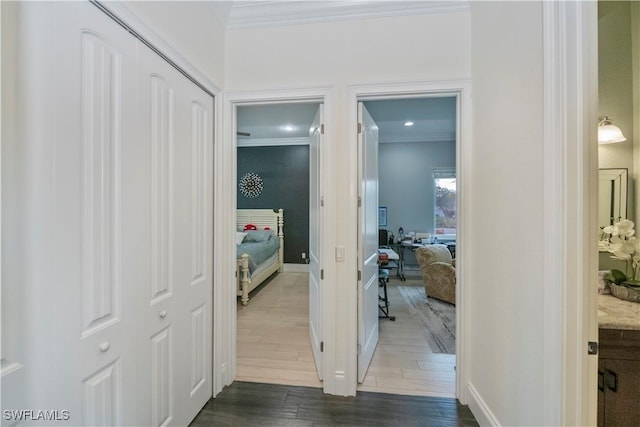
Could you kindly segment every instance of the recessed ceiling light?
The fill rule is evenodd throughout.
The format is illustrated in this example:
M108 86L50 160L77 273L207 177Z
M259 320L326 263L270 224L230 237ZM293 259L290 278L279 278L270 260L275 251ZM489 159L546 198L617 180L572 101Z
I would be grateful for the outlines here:
M410 121L406 121L404 124L404 126L409 127L414 125L414 122Z
M281 128L286 131L291 132L295 130L295 127L291 125L286 125Z

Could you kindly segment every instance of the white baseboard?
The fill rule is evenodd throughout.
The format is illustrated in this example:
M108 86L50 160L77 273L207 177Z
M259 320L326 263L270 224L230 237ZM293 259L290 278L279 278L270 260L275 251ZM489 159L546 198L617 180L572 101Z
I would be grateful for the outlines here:
M309 271L309 265L307 264L299 264L285 263L283 267L283 271L286 272L291 272L308 273Z
M480 426L501 426L501 425L486 403L472 384L468 382L467 391L467 396L469 400L469 407Z

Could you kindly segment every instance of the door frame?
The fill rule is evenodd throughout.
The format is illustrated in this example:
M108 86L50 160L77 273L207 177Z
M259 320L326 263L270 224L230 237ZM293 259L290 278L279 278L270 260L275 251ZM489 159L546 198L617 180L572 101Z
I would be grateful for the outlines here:
M457 97L456 118L456 147L457 205L458 213L456 257L462 260L457 266L456 307L456 397L465 405L467 401L468 367L469 361L467 349L467 327L469 308L465 292L467 272L469 264L463 260L468 259L467 229L470 207L471 183L466 172L470 169L470 163L472 146L471 131L471 83L468 79L430 82L411 82L392 84L353 85L349 88L347 117L353 118L348 123L348 156L349 164L356 164L360 161L357 148L357 103L363 101L452 96ZM349 367L347 383L355 394L357 386L357 316L351 316L350 321L344 325L347 336L354 338L347 361ZM357 255L347 260L350 265L345 266L352 271L358 270L357 250L357 236L351 241L347 242L351 247L347 248L348 252ZM357 204L353 203L348 209L347 215L349 223L348 228L354 230L358 228L358 213ZM349 178L351 190L356 195L359 186L357 168L352 168ZM346 311L350 307L357 310L357 298L354 293L345 293ZM354 288L358 287L355 281Z
M223 93L223 118L222 122L223 132L222 144L218 144L216 152L215 199L219 208L214 219L214 233L216 233L215 268L218 274L214 283L214 338L214 378L218 380L218 391L235 380L237 369L236 361L237 353L237 306L235 286L235 236L237 200L237 168L236 107L241 106L306 102L315 102L324 104L324 124L332 122L333 88L321 87L280 90L229 92ZM320 214L324 225L329 224L329 219L335 217L336 207L331 201L335 199L335 173L332 159L334 155L334 129L330 126L325 126L325 132L320 152L320 182L325 203ZM320 250L323 261L324 276L322 306L327 307L327 303L333 295L331 287L335 273L332 263L328 262L331 248L335 246L335 237L330 233L325 233L320 243ZM326 375L328 366L333 366L335 355L325 350L323 354L323 388L326 393L334 393L335 383ZM332 320L323 315L324 342L332 342L333 329L326 327ZM229 286L220 286L225 283L234 284Z
M595 425L597 420L597 356L587 354L587 341L598 341L597 296L594 285L597 281L598 253L594 230L598 229L597 199L598 189L598 150L596 134L598 113L598 23L597 2L543 2L544 142L544 235L557 237L545 240L544 267L544 336L545 348L543 349L545 398L543 406L545 425Z

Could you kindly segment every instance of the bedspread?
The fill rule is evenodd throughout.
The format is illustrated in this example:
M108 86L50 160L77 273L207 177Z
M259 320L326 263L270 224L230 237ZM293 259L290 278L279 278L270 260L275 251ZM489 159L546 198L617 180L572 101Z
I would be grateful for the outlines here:
M239 258L245 253L249 255L249 269L252 273L260 264L271 256L279 249L280 245L279 239L276 236L272 235L265 241L257 242L247 242L237 245L237 258Z

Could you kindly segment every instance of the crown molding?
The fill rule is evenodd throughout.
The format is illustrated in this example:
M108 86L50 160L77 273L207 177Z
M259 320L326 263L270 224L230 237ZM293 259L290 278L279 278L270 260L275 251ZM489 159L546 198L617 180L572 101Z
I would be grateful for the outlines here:
M384 1L374 0L352 1L278 1L234 1L228 17L227 28L234 29L315 23L374 18L424 14L435 14L467 10L470 6L470 0L428 1Z
M231 10L233 6L233 1L227 0L220 1L218 0L213 0L208 2L213 14L218 21L226 27L229 21Z
M237 147L248 147L271 146L282 146L305 145L309 145L309 137L298 137L296 138L267 138L245 139L237 139Z
M379 137L379 144L396 143L419 143L426 142L424 143L435 142L448 142L455 143L456 139L455 136L455 132L448 133L434 134L427 136L413 137L409 136L401 137L392 135L387 137Z

